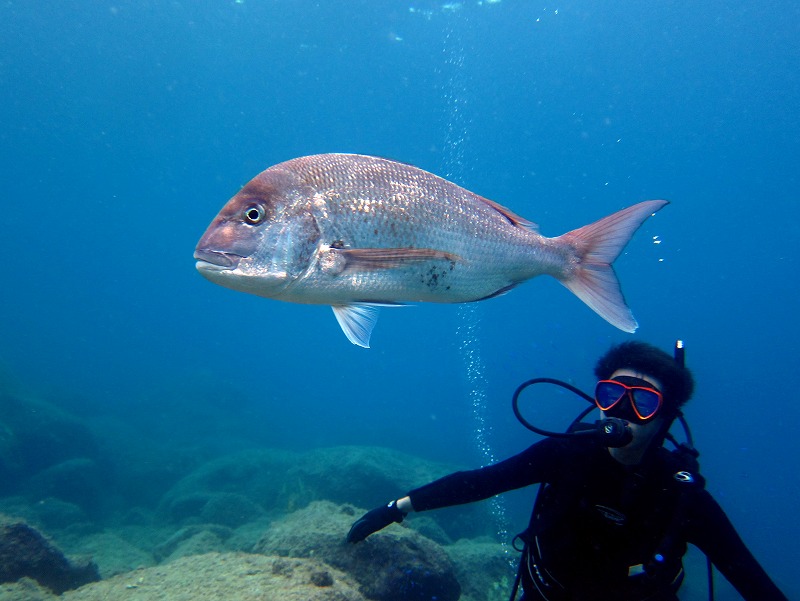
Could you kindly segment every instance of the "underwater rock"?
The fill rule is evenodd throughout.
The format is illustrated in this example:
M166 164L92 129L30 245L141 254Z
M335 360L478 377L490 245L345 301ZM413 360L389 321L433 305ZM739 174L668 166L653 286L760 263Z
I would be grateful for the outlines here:
M103 476L95 461L87 458L73 458L46 468L31 477L23 489L26 496L37 501L43 499L58 499L77 506L90 513L95 512L99 507L99 501L103 496ZM54 524L54 527L65 527L68 523L61 524Z
M520 554L512 549L506 551L499 542L487 538L483 539L462 539L444 548L456 567L456 573L462 588L463 598L467 598L471 601L493 601L499 599L505 600L509 598L515 577Z
M455 568L442 547L408 528L400 526L388 528L355 545L345 543L345 537L351 524L364 511L347 505L342 506L326 501L317 501L271 525L253 550L260 553L293 557L314 557L349 574L358 582L364 595L377 601L408 601L421 600L455 601L459 598L461 590L455 575Z
M23 522L0 516L0 583L13 582L25 577L31 578L58 594L70 589L76 588L86 583L100 579L96 565L89 561L72 562L40 533L35 529Z
M199 492L182 495L174 495L169 499L161 503L158 510L158 515L167 522L180 524L195 523L200 522L199 517L203 509L210 499L211 495L205 492Z
M13 494L29 476L54 465L76 458L97 459L99 454L97 440L86 426L62 410L48 403L34 399L26 398L7 392L0 392L0 414L2 421L0 428L0 465L2 469L0 481L0 496Z
M160 509L162 517L166 514L170 521L182 524L212 523L234 528L260 519L264 514L264 509L259 505L242 494L226 492L217 493L199 492L176 497L167 504L162 504Z
M341 446L312 450L302 455L301 460L292 468L287 476L304 485L305 495L298 495L300 502L295 505L301 507L316 499L326 499L338 503L373 508L401 496L413 489L464 467L435 462L387 448L359 446ZM437 524L441 530L436 534L438 543L465 537L471 538L493 534L493 522L490 517L490 504L476 503L444 508L426 516Z
M30 523L49 532L69 526L88 523L88 519L81 508L71 503L52 498L43 498L34 503L23 497L19 496L0 499L0 514L12 515L21 518Z
M454 471L457 467L430 461L387 448L360 446L340 446L312 450L302 455L301 459L291 469L289 475L295 477L316 493L315 499L326 499L339 503L350 503L363 507L372 507L387 502L387 496L407 491Z
M415 531L441 545L445 546L453 544L453 540L439 523L433 516L434 514L417 514L407 523L408 527L413 528Z
M119 519L121 524L128 526L144 526L148 525L152 522L153 517L147 509L141 507L135 506L126 509Z
M383 502L389 491L403 491L429 481L452 471L453 467L427 461L384 448L352 446L317 449L302 454L279 450L251 450L219 458L202 466L178 482L163 498L161 508L174 520L181 510L190 509L193 496L215 493L237 493L262 506L270 502L268 509L284 513L302 507L316 499L327 499L337 502L354 502L365 507Z
M265 499L276 505L285 504L283 489L286 483L286 474L291 465L297 460L297 455L291 452L275 450L253 450L222 457L208 462L179 481L162 497L158 509L158 515L163 521L181 524L201 521L200 516L213 495L225 493L239 495L249 500L258 507ZM257 519L258 515L254 515L253 520Z
M168 564L127 573L68 592L60 597L59 601L161 601L167 599L176 599L198 601L340 601L368 601L357 589L357 584L347 575L314 559L296 559L240 553L212 553L182 558Z
M41 525L46 531L51 531L70 527L74 527L79 524L88 524L89 520L86 514L78 505L56 498L46 497L39 500L35 503L30 505L30 510L37 525Z
M249 523L236 528L231 538L226 541L227 549L231 551L237 551L250 552L272 522L272 520L265 518L258 521Z
M203 530L180 542L169 556L164 561L166 564L182 557L205 554L211 552L222 552L227 550L222 538L213 532L208 530Z
M209 552L225 550L223 543L230 538L233 533L231 529L223 526L211 524L203 524L201 525L193 525L182 528L173 534L166 540L155 547L153 553L158 560L162 561L192 554L204 554ZM193 549L194 553L188 552L189 549Z
M200 516L204 522L219 524L233 528L257 520L263 515L264 511L259 505L242 495L234 493L219 493L211 496L202 509Z
M228 525L235 516L226 516L224 512L211 512L212 496L218 494L235 494L248 500L258 509L239 507L240 523L250 515L254 521L263 515L279 516L306 506L313 501L323 499L365 507L373 507L384 503L393 495L399 496L411 489L458 469L453 466L428 461L385 448L348 446L317 449L302 454L275 450L253 450L218 458L202 466L178 482L160 501L158 514L164 522L180 524L197 523L219 520ZM433 518L441 529L436 538L440 541L493 534L487 505L473 504L441 509Z
M140 568L153 566L156 563L152 554L111 532L101 532L82 537L71 551L91 556L97 565L101 577L106 578Z
M36 581L28 578L23 578L16 582L10 583L0 584L0 601L57 601L59 598L48 589L43 587Z

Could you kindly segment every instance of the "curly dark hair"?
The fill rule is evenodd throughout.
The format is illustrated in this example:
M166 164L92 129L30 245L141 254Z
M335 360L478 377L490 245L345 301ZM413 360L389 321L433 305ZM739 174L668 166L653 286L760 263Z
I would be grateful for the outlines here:
M628 368L654 377L662 384L665 404L671 406L674 410L682 406L692 395L694 388L694 379L689 369L680 365L671 355L654 346L647 343L636 341L628 341L611 347L598 361L595 367L594 373L599 380L608 379L618 369Z

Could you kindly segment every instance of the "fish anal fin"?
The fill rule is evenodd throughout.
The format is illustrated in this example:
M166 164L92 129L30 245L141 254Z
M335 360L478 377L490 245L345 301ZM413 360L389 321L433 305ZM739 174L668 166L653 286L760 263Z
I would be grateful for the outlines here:
M460 259L457 255L440 250L423 248L350 248L346 249L335 249L335 251L346 259L344 270L369 270L390 269L404 266L409 263L433 260L440 260L453 262Z
M476 300L475 302L480 301L486 300L498 297L504 295L516 287L519 283L512 283L497 290L486 296Z

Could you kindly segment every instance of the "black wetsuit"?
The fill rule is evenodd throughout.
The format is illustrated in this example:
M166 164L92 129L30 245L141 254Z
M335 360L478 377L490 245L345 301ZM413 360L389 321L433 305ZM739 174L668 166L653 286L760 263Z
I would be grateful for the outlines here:
M675 599L683 576L682 559L688 542L701 549L747 601L786 600L746 547L721 508L702 486L689 487L673 477L677 470L673 453L661 448L640 465L628 468L612 458L607 449L590 440L581 438L561 439L551 438L540 441L523 452L499 463L472 471L457 472L408 493L416 512L482 500L503 492L542 482L543 496L526 534L527 552L523 558L522 585L526 600L634 601Z

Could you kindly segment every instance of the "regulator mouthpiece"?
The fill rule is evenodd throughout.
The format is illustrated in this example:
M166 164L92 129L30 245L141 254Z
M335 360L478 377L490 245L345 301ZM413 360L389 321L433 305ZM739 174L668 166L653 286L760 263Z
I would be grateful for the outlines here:
M618 418L607 418L602 420L598 420L595 424L597 428L597 435L604 446L616 448L623 447L632 441L633 435L627 422Z

